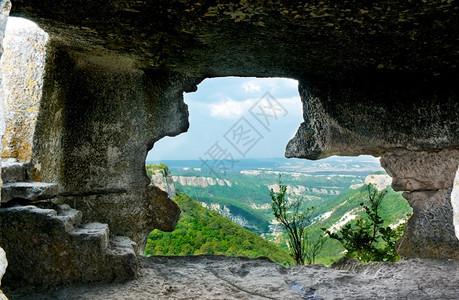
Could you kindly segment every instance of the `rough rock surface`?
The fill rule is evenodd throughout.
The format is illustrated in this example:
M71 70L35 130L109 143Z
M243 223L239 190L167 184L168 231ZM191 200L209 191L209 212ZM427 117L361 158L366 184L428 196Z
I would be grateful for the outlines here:
M2 75L1 91L4 108L4 118L6 126L1 152L1 158L13 158L22 162L30 161L32 153L32 143L41 99L46 55L46 47L48 40L48 34L41 29L33 22L9 16L3 41L4 51L0 61L0 68Z
M151 176L151 183L162 190L163 191L167 193L170 198L171 198L175 197L176 192L173 177L170 171L167 169L166 171L160 170L156 170Z
M57 184L37 182L18 182L14 183L7 183L3 184L1 191L1 202L4 203L15 200L22 201L28 201L32 202L38 200L49 199L57 197L58 191Z
M0 59L3 54L3 41L7 20L11 6L10 0L0 0ZM5 132L5 109L3 101L0 101L0 151L2 150L2 146L3 142L2 140ZM4 99L3 98L2 88L0 88L0 99ZM0 87L1 87L3 75L0 73Z
M328 268L320 265L286 268L264 259L230 258L206 256L196 257L150 257L141 260L141 274L139 278L123 284L80 286L64 288L44 293L12 291L7 290L7 295L14 299L165 299L333 299L456 299L459 292L459 262L416 259L391 263L375 263L363 264L350 261L342 263L335 268Z
M126 238L109 239L108 225L99 223L81 224L81 212L70 208L66 205L55 206L48 202L48 205L55 208L42 209L35 206L20 206L0 209L0 217L2 221L0 225L0 243L8 254L9 267L3 279L4 285L15 287L25 286L45 288L77 282L112 281L123 281L135 277L138 265L136 259L133 242Z
M392 186L396 191L406 191L403 195L408 201L413 210L413 214L407 223L405 233L399 242L397 252L403 257L442 257L459 259L459 239L455 233L455 228L453 212L452 201L457 203L458 199L451 199L454 180L459 164L459 150L447 149L435 152L423 151L409 151L400 149L385 153L381 159L381 164L393 179Z
M3 53L3 41L7 19L10 10L11 4L9 0L0 0L0 59ZM0 103L0 154L3 147L3 137L5 130L5 121L4 112L5 110L3 101L1 100ZM0 287L1 285L1 281L7 266L7 261L4 250L0 246ZM4 99L3 96L1 87L3 75L0 72L0 99ZM0 289L0 300L8 300L1 290ZM1 190L3 183L1 176L0 177L0 207L1 205ZM0 174L2 171L2 165L0 161Z
M8 264L5 251L0 247L0 287L1 285L1 279L2 279L8 265Z
M385 174L371 174L366 177L364 182L366 185L373 184L378 191L382 191L383 190L392 184L392 179L389 175Z

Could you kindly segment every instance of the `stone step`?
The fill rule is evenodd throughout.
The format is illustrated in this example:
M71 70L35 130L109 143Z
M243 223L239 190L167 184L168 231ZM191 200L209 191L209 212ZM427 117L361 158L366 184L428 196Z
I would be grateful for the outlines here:
M71 208L67 205L59 205L49 204L53 209L45 209L32 205L0 208L0 243L7 253L9 262L8 271L3 279L5 284L14 287L26 286L43 288L79 282L100 282L123 281L134 278L138 270L138 264L134 249L134 242L127 237L115 237L109 239L109 225L96 222L81 225L82 216L81 212Z
M65 231L70 232L75 229L75 226L81 224L82 218L82 212L78 210L72 209L69 205L65 204L61 204L63 205L59 205L59 209L57 210L57 214L56 218L60 220L62 223L65 229Z
M109 232L108 225L101 223L95 222L93 223L84 224L70 232L71 237L72 236L76 243L78 243L84 248L92 248L93 250L97 250L104 251L108 249L109 243Z
M2 162L1 165L1 176L3 183L22 182L28 181L27 180L27 175L28 163L12 162L7 162Z
M58 195L58 188L57 184L50 183L36 182L15 182L11 183L4 183L1 189L1 202L6 203L13 200L31 201L44 200L53 198Z
M109 250L111 254L119 254L117 255L131 254L131 253L135 255L135 251L134 250L136 246L136 243L134 242L129 238L122 236L112 236L110 239L110 243Z

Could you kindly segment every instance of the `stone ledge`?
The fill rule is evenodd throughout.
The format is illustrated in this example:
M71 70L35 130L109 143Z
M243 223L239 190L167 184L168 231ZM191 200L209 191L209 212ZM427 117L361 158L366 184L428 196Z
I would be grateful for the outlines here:
M32 201L50 199L56 197L58 194L58 188L57 184L36 182L15 182L13 183L6 183L2 186L1 193L1 202L6 203L13 200L23 200Z

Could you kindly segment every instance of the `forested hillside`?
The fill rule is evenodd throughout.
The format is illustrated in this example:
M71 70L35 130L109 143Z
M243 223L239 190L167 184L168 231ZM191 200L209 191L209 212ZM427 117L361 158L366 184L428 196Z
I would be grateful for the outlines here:
M354 190L351 189L336 198L325 201L316 206L316 211L321 213L315 218L310 226L310 233L312 240L325 233L320 229L322 228L337 232L348 222L352 222L358 218L364 216L364 212L360 204L368 202L368 198L367 185L363 186ZM405 199L401 197L401 192L394 192L390 186L386 188L387 193L380 208L380 214L385 221L384 226L391 226L395 227L401 223L405 223L412 211L411 208ZM338 241L329 238L317 259L317 263L322 263L328 265L338 260L344 255L344 249ZM271 236L265 236L269 240L280 240L282 249L287 249L286 239L281 232L280 236L275 237Z
M285 165L277 166L263 162L263 168L256 168L251 160L250 169L242 169L237 172L229 172L222 178L214 177L198 167L171 167L170 171L177 191L183 193L175 198L182 210L182 215L175 231L171 233L155 231L150 234L145 255L180 255L219 254L254 257L259 256L268 256L274 261L282 263L292 262L288 254L287 238L281 227L275 222L271 207L270 188L276 189L280 174L283 185L289 186L287 190L290 199L302 199L303 204L302 208L315 207L310 228L310 235L313 240L324 233L321 228L333 231L337 231L348 222L352 222L364 214L360 204L368 199L367 189L365 183L370 177L381 176L381 182L385 184L387 194L381 207L381 213L386 225L395 226L406 221L412 210L401 194L392 190L384 172L371 170L367 167L357 165L352 161L347 164L336 164L334 173L323 172L324 165L320 165L317 169L311 167L303 168L300 173L295 165L289 165L290 170ZM329 265L344 255L344 249L337 240L328 239L316 262ZM158 166L146 165L150 175L151 170L168 168L164 165ZM359 173L355 170L365 169ZM372 173L377 175L367 176Z
M240 226L217 213L206 209L186 195L180 194L174 198L182 211L180 219L174 231L170 233L154 230L148 237L147 244L145 251L145 256L158 255L192 255L209 254L235 256L258 257L267 257L276 262L285 265L290 265L293 263L288 253L278 248L276 245L265 240L261 237Z

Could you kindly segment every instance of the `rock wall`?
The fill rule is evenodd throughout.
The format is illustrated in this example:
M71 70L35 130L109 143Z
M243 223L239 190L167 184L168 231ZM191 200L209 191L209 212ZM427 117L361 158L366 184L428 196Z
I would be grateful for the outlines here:
M144 166L146 154L153 141L166 134L173 135L187 128L186 111L182 112L183 101L167 107L160 107L160 102L165 100L150 97L155 96L181 100L182 96L175 93L171 95L157 82L154 74L147 73L137 68L132 60L126 57L117 57L98 55L86 55L57 47L55 41L50 41L46 65L46 79L43 85L43 95L37 120L37 127L34 137L32 164L40 167L38 176L42 181L58 183L61 201L83 211L85 222L99 222L108 223L112 232L117 235L130 236L138 245L141 253L147 235L154 228L172 231L179 214L178 206L172 202L158 189L149 185ZM108 207L111 212L107 215Z
M4 52L1 59L0 66L2 74L2 100L4 108L5 132L2 147L1 158L6 159L13 159L20 162L27 162L31 160L32 152L32 144L40 102L42 95L42 91L48 34L32 22L21 18L9 17L3 42Z
M454 218L455 233L457 238L459 239L459 169L458 169L455 176L454 185L451 195L451 199L453 208Z
M3 53L3 42L6 25L11 5L10 0L0 0L0 60ZM0 90L0 153L3 148L3 138L5 131L5 118L4 114L5 110L3 100L3 95L1 87ZM0 246L0 287L2 278L6 270L8 264L6 256L4 251ZM1 205L1 193L3 182L0 177L0 207ZM4 295L0 289L0 300L8 299ZM4 74L0 73L0 88L3 80L3 75ZM0 158L0 174L2 170L1 162Z
M232 183L229 181L225 179L215 178L209 177L187 176L172 176L174 182L176 182L184 186L188 185L193 186L199 186L204 187L217 185L222 186L227 186L231 187Z
M366 177L364 183L367 185L372 184L379 191L381 191L385 189L392 184L392 179L389 175L385 174L371 174Z
M458 90L450 80L432 80L428 82L423 78L403 77L381 74L379 76L355 79L352 83L345 80L328 82L311 80L300 82L299 89L303 104L304 121L293 139L287 145L286 156L317 159L334 155L349 155L370 154L378 157L390 149L403 148L413 150L434 150L459 145L458 127L459 113Z
M176 197L175 196L176 192L173 177L168 168L166 171L160 170L156 170L151 176L151 183L162 190L163 191L167 193L170 198Z
M459 258L459 240L455 234L453 211L451 197L454 181L459 164L459 150L453 149L445 149L437 152L421 151L412 151L399 149L385 153L381 159L381 164L393 179L392 186L396 191L406 191L402 194L408 201L413 210L413 216L409 219L403 238L399 241L397 251L402 257Z

